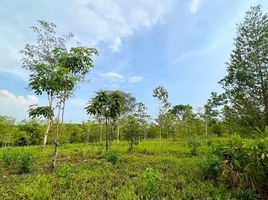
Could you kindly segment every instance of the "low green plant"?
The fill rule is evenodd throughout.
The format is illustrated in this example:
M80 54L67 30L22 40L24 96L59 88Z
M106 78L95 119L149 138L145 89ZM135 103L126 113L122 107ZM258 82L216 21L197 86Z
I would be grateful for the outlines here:
M7 166L8 166L15 162L17 159L17 152L13 151L12 149L8 148L9 149L5 149L3 152L2 159L6 167Z
M145 197L150 199L156 196L158 190L160 186L161 178L159 172L157 170L153 170L155 169L148 167L150 168L146 168L143 174L142 184L143 188L143 193Z
M107 151L106 154L106 161L112 163L113 165L117 163L119 156L119 154L117 150L115 149L111 149Z
M67 164L64 164L63 166L57 169L56 174L59 178L68 178L70 176L71 170L71 166Z
M196 139L192 138L191 139L190 138L188 142L188 146L190 149L191 155L193 156L197 156L198 154L199 147L201 146L200 142Z
M26 153L23 153L19 156L18 161L18 166L17 171L18 169L18 174L21 174L30 172L30 171L32 164L32 154L28 152L24 152Z
M12 167L16 168L16 173L21 174L30 172L32 164L32 153L28 152L20 151L20 152L12 150L13 149L5 149L3 153L2 159L6 167L12 166Z

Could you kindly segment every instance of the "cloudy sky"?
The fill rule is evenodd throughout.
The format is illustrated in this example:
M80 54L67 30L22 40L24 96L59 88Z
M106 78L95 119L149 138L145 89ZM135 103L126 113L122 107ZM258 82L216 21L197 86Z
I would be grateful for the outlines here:
M35 36L29 27L36 24L36 20L45 20L53 22L58 26L57 30L60 35L71 31L75 36L74 40L84 45L98 48L100 56L95 58L95 66L88 76L89 81L78 87L73 98L67 103L66 121L77 122L88 119L84 109L86 103L98 89L120 89L131 93L148 106L148 113L154 116L157 112L157 105L152 96L152 89L161 84L168 90L171 104L191 104L195 108L202 107L212 91L221 91L220 87L217 83L225 74L226 65L236 32L236 26L243 18L250 6L261 4L264 11L268 12L268 1L262 0L157 0L61 0L54 1L50 0L1 0L0 15L0 42L0 114L13 116L19 121L27 117L28 106L35 103L46 104L46 98L34 95L32 91L27 90L28 73L21 68L21 56L19 52L26 44L35 42Z

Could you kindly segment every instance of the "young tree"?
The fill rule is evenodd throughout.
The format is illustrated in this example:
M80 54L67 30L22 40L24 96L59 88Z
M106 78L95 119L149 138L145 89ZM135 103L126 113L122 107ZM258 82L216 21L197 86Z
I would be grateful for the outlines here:
M143 138L144 140L146 136L145 129L146 131L146 126L149 116L146 112L146 108L147 109L144 103L140 102L136 104L136 109L134 115L137 119L138 123L139 136L140 138L143 134Z
M37 40L36 44L26 44L25 48L21 52L23 55L22 61L23 63L23 67L31 72L30 75L29 89L33 90L37 95L42 95L44 92L47 96L48 100L48 106L41 107L35 111L30 111L36 116L42 116L46 118L47 124L47 128L44 135L43 147L45 147L47 140L48 135L52 122L53 103L55 97L58 93L58 90L56 89L57 83L56 75L54 70L57 64L54 53L55 49L64 49L66 44L70 39L73 35L70 33L65 36L58 37L55 30L56 28L56 24L45 21L38 21L39 26L35 26L31 27L33 31L37 34ZM38 115L37 111L41 111Z
M123 110L123 109L125 105L125 97L121 91L103 91L101 90L96 93L95 97L92 98L89 102L85 109L87 113L92 115L95 116L102 116L105 118L106 132L106 151L108 151L110 145L109 144L111 140L111 134L108 130L108 124L112 124L111 123L112 120L116 120Z
M153 91L153 97L155 97L159 103L159 116L164 113L166 112L170 105L168 102L168 92L163 86L160 86L156 87ZM159 126L160 131L159 132L160 140L161 142L162 134L162 128L160 123Z
M224 108L228 111L232 111L232 115L237 116L234 118L239 119L241 125L257 129L264 128L264 126L268 126L268 54L268 14L261 12L261 6L260 5L253 7L246 13L245 20L238 27L237 35L234 42L234 48L231 54L227 69L227 74L220 82L224 89L228 102Z
M33 107L30 108L29 113L31 117L38 117L42 116L46 118L48 124L43 146L46 146L47 135L53 120L55 118L56 127L54 136L54 143L55 147L52 165L51 166L53 170L55 167L58 154L58 147L60 143L60 136L63 124L65 107L66 100L71 96L79 82L82 81L93 66L92 56L98 54L97 50L93 48L81 47L73 47L68 50L65 46L66 41L69 40L72 35L67 36L64 38L57 38L55 35L55 31L56 25L48 22L40 21L41 28L32 27L38 34L37 45L26 45L25 49L21 52L25 55L23 59L24 67L31 71L29 87L38 95L47 94L49 103L49 106Z
M129 144L129 148L128 151L131 152L132 152L133 148L133 146L138 144L139 142L140 135L139 128L139 123L136 117L132 116L128 116L125 120L124 124L122 129L126 140L127 140Z

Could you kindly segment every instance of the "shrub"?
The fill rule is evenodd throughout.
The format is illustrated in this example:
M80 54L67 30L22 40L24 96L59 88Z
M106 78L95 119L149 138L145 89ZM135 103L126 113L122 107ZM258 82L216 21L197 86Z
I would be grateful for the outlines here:
M17 159L17 152L16 152L11 149L7 149L3 151L2 159L6 167L7 166L8 166L15 162Z
M193 156L197 156L198 154L198 150L201 145L200 142L196 141L198 140L196 139L191 138L188 142L188 146L190 149L191 155Z
M116 163L118 160L119 155L117 150L115 149L111 149L107 151L106 154L106 158L107 162L109 162L113 164L113 165L116 164Z
M58 168L57 172L56 170L56 175L60 178L67 178L69 177L71 172L71 168L70 165L66 164L65 163L62 167Z
M203 175L205 179L209 179L216 180L219 178L222 173L222 168L221 161L219 157L211 153L208 153L205 160L205 163L201 163L204 165L200 167L203 169Z
M145 172L143 174L143 179L142 183L144 196L147 198L151 198L155 196L159 188L161 179L159 172L151 168L146 168Z
M23 153L19 156L18 163L18 169L17 169L19 174L27 173L30 172L31 167L32 163L32 154L28 152L24 153Z
M247 139L242 139L240 136L236 135L228 139L224 139L218 140L212 145L212 152L213 156L210 156L207 170L206 172L207 176L214 177L214 178L221 176L231 187L235 187L239 188L243 190L247 190L247 196L251 196L255 193L258 193L264 196L264 198L268 198L267 184L268 174L268 138L251 140ZM218 174L214 172L218 170Z
M8 149L3 152L3 154L2 159L6 167L12 166L16 168L16 172L19 174L27 173L31 171L30 170L32 165L32 154L28 152L19 152L9 149Z

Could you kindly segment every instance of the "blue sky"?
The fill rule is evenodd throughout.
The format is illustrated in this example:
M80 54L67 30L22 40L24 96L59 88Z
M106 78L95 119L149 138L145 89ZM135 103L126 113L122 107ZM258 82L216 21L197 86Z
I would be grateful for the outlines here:
M225 74L226 66L236 32L236 24L242 21L246 11L253 5L262 4L264 12L268 12L268 2L264 0L164 0L101 0L97 1L87 0L60 0L56 1L48 0L20 0L14 1L2 0L0 10L1 39L0 54L0 114L13 116L19 121L27 117L28 106L35 103L46 104L46 97L35 96L32 92L27 90L28 73L21 68L21 56L18 52L28 43L35 42L35 37L29 27L35 24L40 19L57 23L59 35L69 32L76 34L74 40L90 47L96 47L99 51L100 56L95 58L95 66L88 76L89 81L80 85L77 89L74 97L67 103L66 121L78 122L89 119L84 110L85 105L98 89L119 89L131 93L140 101L144 102L148 109L148 113L154 116L158 113L156 101L152 98L152 89L159 85L163 86L168 90L170 104L190 104L195 108L202 107L213 91L222 91L217 83Z

